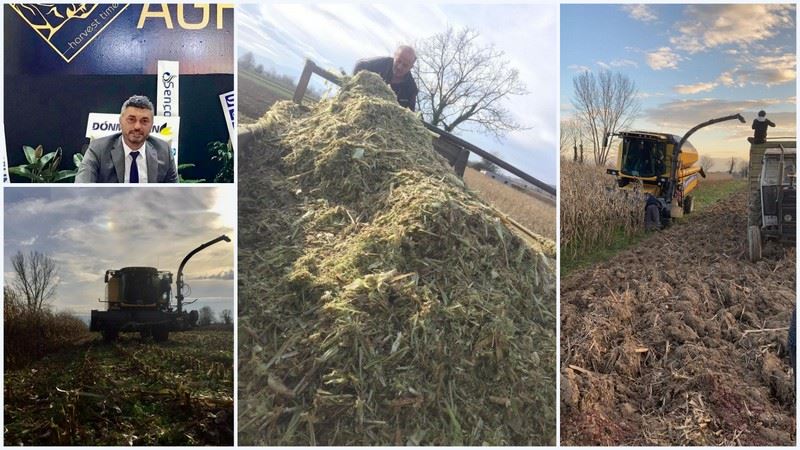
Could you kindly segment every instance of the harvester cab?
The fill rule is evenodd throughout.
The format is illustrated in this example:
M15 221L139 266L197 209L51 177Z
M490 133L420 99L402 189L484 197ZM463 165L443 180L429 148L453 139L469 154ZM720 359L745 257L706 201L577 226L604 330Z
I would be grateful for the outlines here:
M171 287L174 275L168 271L160 271L153 267L127 267L115 270L107 270L105 276L107 309L103 311L91 310L90 331L101 332L105 341L114 341L121 332L139 332L143 338L150 336L157 342L167 341L170 331L181 331L190 329L196 326L199 315L197 311L183 312L184 299L183 290L183 268L190 258L198 252L220 241L231 242L227 236L222 235L196 248L185 257L179 267L176 284L176 307L173 308Z
M617 169L607 169L607 173L615 176L619 188L629 188L640 185L643 191L657 201L661 227L667 226L673 218L678 218L693 211L694 205L692 192L698 187L700 178L706 176L699 162L699 154L687 139L701 128L721 122L735 119L745 124L744 118L739 114L708 120L695 126L682 137L673 134L639 131L628 131L605 135L604 145L608 146L608 140L613 136L621 139L617 155Z
M776 138L760 144L751 144L749 170L748 229L747 233L749 258L753 263L761 259L763 244L768 240L794 244L796 240L796 138Z

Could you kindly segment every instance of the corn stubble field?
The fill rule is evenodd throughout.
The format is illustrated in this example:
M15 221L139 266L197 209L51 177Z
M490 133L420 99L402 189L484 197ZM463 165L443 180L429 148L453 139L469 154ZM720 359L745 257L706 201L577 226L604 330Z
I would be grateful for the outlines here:
M561 440L566 445L795 445L796 424L794 376L786 351L787 330L795 301L795 248L771 244L764 259L755 264L748 262L746 245L747 197L743 182L719 177L701 183L697 196L705 199L699 211L663 231L649 234L614 256L561 278ZM637 234L643 206L631 207L616 192L604 190L601 169L562 164L562 227L562 251L593 251L605 241L599 229L617 226L618 235ZM720 198L707 200L710 192Z
M551 240L556 240L556 214L555 201L540 195L521 191L487 176L469 167L464 172L464 182L471 189L475 191L480 198L503 213L508 215L530 230Z
M489 444L546 445L555 443L555 263L511 232L493 210L476 197L433 150L430 135L415 115L397 105L394 93L374 74L363 72L348 80L338 95L309 107L277 102L260 121L252 150L264 164L247 166L240 174L239 217L239 443L243 445L466 445Z
M104 343L97 334L89 334L84 325L84 333L70 336L73 342L60 344L61 349L38 360L19 366L6 360L4 379L4 445L233 445L233 330L215 330L172 333L168 342L155 345L152 339L142 340L137 335L124 333L116 343Z

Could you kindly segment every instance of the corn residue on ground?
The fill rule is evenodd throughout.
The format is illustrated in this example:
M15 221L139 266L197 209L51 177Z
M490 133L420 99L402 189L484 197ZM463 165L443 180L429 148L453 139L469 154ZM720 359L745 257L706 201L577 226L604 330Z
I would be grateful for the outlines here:
M796 248L770 242L761 261L751 264L747 254L747 192L739 191L665 230L648 235L640 244L604 261L561 278L561 444L571 446L773 446L796 445L796 399L794 374L786 346L788 328L796 300Z
M416 115L398 106L391 90L374 74L363 72L346 81L339 94L308 109L286 102L277 103L259 122L257 138L246 164L241 164L239 198L239 443L245 445L481 445L555 445L555 279L553 262L515 236L486 205L469 192L432 148L431 138Z

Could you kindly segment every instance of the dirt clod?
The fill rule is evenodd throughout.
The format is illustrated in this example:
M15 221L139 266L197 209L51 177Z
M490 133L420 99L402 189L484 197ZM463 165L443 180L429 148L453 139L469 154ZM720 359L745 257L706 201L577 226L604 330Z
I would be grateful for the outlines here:
M746 194L739 191L687 221L651 236L635 248L621 253L608 261L561 279L561 362L562 366L561 445L793 445L796 425L793 373L783 349L792 312L795 295L795 249L776 245L758 265L748 262L746 251ZM572 371L567 367L581 367L584 371Z

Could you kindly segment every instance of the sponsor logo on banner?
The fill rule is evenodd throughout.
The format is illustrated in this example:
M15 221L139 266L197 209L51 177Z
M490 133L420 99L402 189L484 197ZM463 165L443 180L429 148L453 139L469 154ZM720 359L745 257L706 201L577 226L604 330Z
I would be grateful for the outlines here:
M158 60L158 72L156 114L164 116L170 116L175 117L179 116L179 61L174 61Z
M103 4L65 3L63 4L14 4L8 5L68 64L113 22L128 6L127 4Z
M153 124L150 135L165 141L170 145L176 164L178 164L178 142L180 119L179 117L171 117L158 115L153 118ZM86 130L86 137L92 139L108 136L122 131L119 121L119 114L99 113L90 113L88 118Z
M235 91L231 91L226 93L218 95L219 97L223 111L226 117L226 123L228 128L229 134L229 138L233 138L235 127Z

